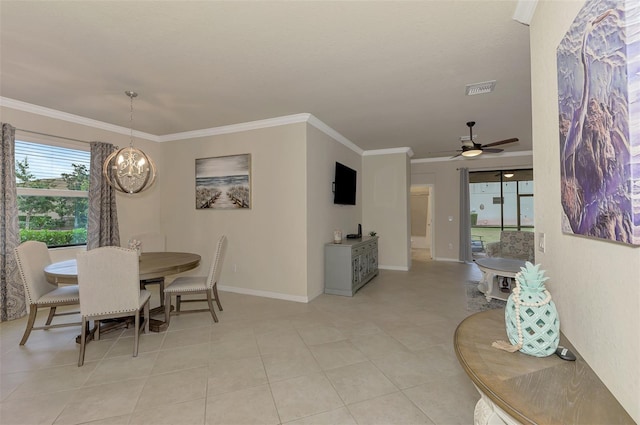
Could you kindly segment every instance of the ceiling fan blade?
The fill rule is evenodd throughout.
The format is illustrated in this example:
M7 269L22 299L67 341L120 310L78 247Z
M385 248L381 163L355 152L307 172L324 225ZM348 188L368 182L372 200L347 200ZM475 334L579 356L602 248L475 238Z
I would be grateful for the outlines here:
M488 147L496 146L509 143L513 143L519 141L519 139L517 138L509 138L511 139L507 139L499 141L498 141L484 145L483 144L483 148Z
M459 153L451 157L450 159L453 159L462 155L462 152Z
M499 153L504 151L504 149L496 148L483 148L483 152L486 153Z

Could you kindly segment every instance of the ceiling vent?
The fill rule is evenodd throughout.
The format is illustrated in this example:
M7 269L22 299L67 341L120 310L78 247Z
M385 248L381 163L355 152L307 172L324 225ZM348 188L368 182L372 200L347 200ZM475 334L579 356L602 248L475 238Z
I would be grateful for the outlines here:
M478 83L470 84L466 85L465 90L465 95L469 96L488 93L492 92L494 89L496 84L496 80L491 80L493 81L489 81Z

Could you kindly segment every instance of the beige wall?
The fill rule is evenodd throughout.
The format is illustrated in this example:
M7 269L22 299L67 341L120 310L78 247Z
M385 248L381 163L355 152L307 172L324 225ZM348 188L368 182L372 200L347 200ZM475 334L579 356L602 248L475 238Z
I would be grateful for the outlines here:
M163 143L166 161L164 173L165 179L161 204L161 226L166 229L168 249L202 253L203 260L200 270L193 273L205 273L213 258L216 240L222 232L228 236L229 243L220 285L222 289L303 301L307 300L307 234L306 211L307 207L306 172L306 122L241 132ZM251 172L252 208L245 210L196 210L194 205L195 159L245 153L251 154Z
M149 190L134 196L118 194L117 199L121 242L125 244L131 234L142 232L160 230L160 217L158 213L160 205L160 200L164 178L163 173L164 166L162 146L158 143L142 139L134 138L134 145L145 151L156 163L161 171L155 185ZM24 111L2 107L1 111L2 121L10 124L17 128L87 141L97 141L108 142L121 147L128 146L130 139L129 135L117 133L90 126L52 118ZM17 131L16 138L20 140L39 142L53 141L75 147L88 147L88 143L75 142ZM58 261L73 258L78 250L71 248L61 248L52 250L51 256L54 261Z
M157 183L149 190L133 196L118 194L118 210L121 241L124 245L133 234L157 231L166 234L167 250L197 252L203 256L202 265L189 274L205 274L210 264L217 238L224 232L229 238L229 247L220 283L222 289L306 302L324 291L324 244L332 239L334 229L341 229L345 234L357 232L357 224L362 222L362 159L360 155L306 122L297 123L234 133L161 143L135 138L134 145L141 148L153 158L159 169ZM196 210L194 205L195 159L235 154L250 153L252 157L252 209L238 211ZM88 141L97 140L124 146L129 144L128 132L123 128L124 134L77 123L9 108L2 108L2 120L20 128ZM338 206L333 204L332 185L336 160L358 171L357 206ZM57 261L74 258L79 248L60 248L51 251L52 260ZM18 133L18 139L46 142L46 137ZM67 142L74 147L88 147L84 142Z
M411 166L411 184L415 185L428 184L433 184L433 192L430 200L433 204L433 215L431 229L433 233L434 244L431 248L431 255L437 260L459 261L459 173L458 168L467 167L471 171L475 171L491 169L516 168L531 168L533 163L531 154L525 156L486 156L474 159L446 160L428 162L412 161ZM448 221L451 216L453 221ZM538 187L538 182L534 184Z
M376 231L379 237L379 267L397 270L409 270L411 261L410 250L410 221L409 194L410 174L409 156L405 153L390 153L367 155L363 156L363 179L362 183L363 199L363 233L366 234L371 231Z
M307 125L307 132L307 233L308 237L307 242L307 290L310 300L324 291L324 244L332 241L334 229L341 230L344 238L348 233L357 233L357 224L362 222L362 178L361 155L343 145L311 125ZM356 194L356 206L333 205L332 181L334 181L335 163L337 161L357 171L358 187Z
M533 128L536 232L545 232L546 253L537 252L536 257L549 277L548 287L553 296L560 315L561 329L636 422L640 422L640 333L638 329L640 322L640 248L562 234L561 229L560 178L557 93L556 48L584 2L573 2L539 2L531 26Z

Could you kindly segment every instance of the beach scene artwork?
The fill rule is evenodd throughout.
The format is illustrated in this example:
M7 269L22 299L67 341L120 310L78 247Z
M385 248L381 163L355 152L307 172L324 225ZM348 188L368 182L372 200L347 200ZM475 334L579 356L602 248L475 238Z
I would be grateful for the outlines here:
M557 48L558 102L559 112L560 165L562 216L562 229L564 233L584 236L640 246L640 1L588 0L578 14Z
M251 158L250 154L235 155L196 159L196 176L195 189L196 209L251 209Z

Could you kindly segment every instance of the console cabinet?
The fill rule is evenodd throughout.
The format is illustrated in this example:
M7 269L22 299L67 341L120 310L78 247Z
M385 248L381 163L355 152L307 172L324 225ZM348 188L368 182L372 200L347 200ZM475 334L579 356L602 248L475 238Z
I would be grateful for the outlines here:
M325 293L337 295L351 296L369 281L378 274L378 236L342 240L342 244L328 243L325 246Z

